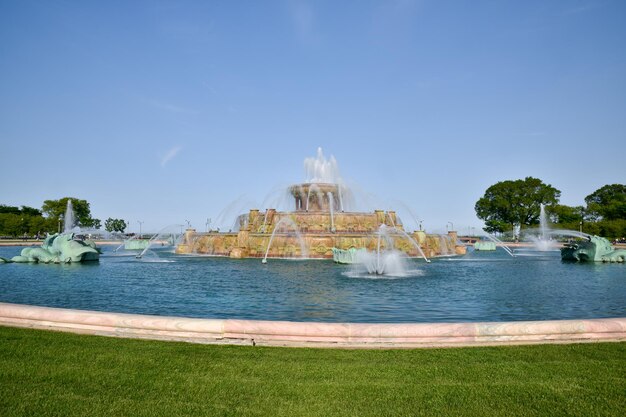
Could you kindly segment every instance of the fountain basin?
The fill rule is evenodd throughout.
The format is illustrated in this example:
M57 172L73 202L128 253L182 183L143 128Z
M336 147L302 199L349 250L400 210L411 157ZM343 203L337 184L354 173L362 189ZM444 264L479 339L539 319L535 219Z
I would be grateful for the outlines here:
M258 259L233 260L222 257L176 255L166 247L156 247L140 259L116 252L112 246L104 246L99 262L42 266L18 264L0 265L0 302L136 314L206 318L254 320L375 323L492 322L604 318L625 316L626 282L622 265L597 263L577 264L562 261L555 251L539 257L511 257L499 247L495 252L471 252L459 258L435 258L429 264L420 259L406 259L408 276L394 277L354 273L353 267L322 260L298 261L272 260L264 267ZM2 247L0 256L10 258L22 248Z
M461 323L418 323L396 324L330 323L320 323L219 319L201 319L114 313L0 303L0 325L33 328L94 335L217 344L362 348L398 348L521 344L579 342L626 341L626 318L546 321Z

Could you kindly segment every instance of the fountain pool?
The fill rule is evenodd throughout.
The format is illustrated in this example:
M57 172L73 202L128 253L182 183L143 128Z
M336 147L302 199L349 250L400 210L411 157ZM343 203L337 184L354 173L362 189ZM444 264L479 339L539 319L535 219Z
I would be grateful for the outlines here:
M465 257L433 259L432 263L414 259L405 259L413 273L405 277L353 276L349 265L337 265L327 260L294 261L276 259L264 266L256 259L235 259L179 255L160 248L150 250L142 259L116 254L113 247L104 247L99 263L50 265L6 264L0 268L0 302L112 312L205 318L269 320L337 323L341 322L374 323L474 322L606 318L626 316L626 277L624 266L619 264L577 264L561 262L558 252L549 252L533 258L511 257L501 248L494 252L469 252ZM19 247L1 247L0 256L9 258L20 252Z

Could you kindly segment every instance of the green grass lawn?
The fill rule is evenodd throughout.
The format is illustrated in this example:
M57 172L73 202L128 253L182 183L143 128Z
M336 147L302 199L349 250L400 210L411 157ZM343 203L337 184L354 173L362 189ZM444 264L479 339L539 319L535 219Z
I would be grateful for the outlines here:
M35 416L114 416L237 415L308 416L351 415L357 416L414 415L452 416L560 416L623 415L626 409L626 343L553 345L410 350L351 350L217 346L110 338L0 327L0 416L30 415Z

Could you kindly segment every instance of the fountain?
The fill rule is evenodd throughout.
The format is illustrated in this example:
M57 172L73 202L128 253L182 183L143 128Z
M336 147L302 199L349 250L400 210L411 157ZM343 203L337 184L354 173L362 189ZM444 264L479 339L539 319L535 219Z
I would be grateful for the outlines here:
M498 246L502 247L511 257L515 257L514 253L513 252L504 242L493 235L485 232L484 236L488 238L494 244L493 249L489 246L478 245L477 250L495 250L495 247Z
M234 258L299 258L332 259L334 252L363 249L374 251L377 245L379 229L383 224L399 236L394 238L396 248L409 257L421 257L425 259L440 255L465 254L465 246L457 243L456 232L451 231L442 241L439 235L430 235L423 231L406 232L395 211L375 210L371 212L358 211L351 204L352 194L339 175L338 165L334 157L326 158L320 148L315 158L306 158L304 162L306 182L289 186L287 190L293 201L293 211L279 211L275 208L267 208L264 213L255 208L239 217L237 229L227 233L212 231L201 233L191 229L187 230L185 237L176 249L176 253L220 256ZM290 225L291 233L286 233L277 226Z
M537 256L535 252L540 252L557 251L561 245L554 237L567 237L577 239L564 244L561 248L561 258L566 261L597 262L616 262L621 263L626 262L626 250L614 248L607 239L597 236L593 236L579 231L564 229L556 229L550 228L544 204L540 204L539 228L529 229L525 229L522 233L526 239L530 240L533 244L531 253L524 253L528 256ZM485 234L489 239L507 251L512 256L516 255L504 243L490 234ZM476 250L484 250L482 245L478 245Z
M71 232L75 225L75 214L73 208L73 204L71 199L68 199L67 202L66 211L64 217L64 233L68 233Z
M615 249L607 239L597 236L591 236L587 235L586 239L582 241L566 244L561 250L561 256L563 260L568 261L595 262L615 262L622 263L626 262L626 249Z
M347 275L353 277L361 277L365 274L372 275L383 275L393 277L404 277L413 275L416 271L409 271L407 263L407 256L405 252L398 249L395 240L399 236L411 240L419 249L419 246L412 238L396 228L387 226L383 224L379 228L377 232L377 243L375 251L369 251L366 249L355 250L349 252L353 257L352 261L339 263L353 263L351 271ZM430 262L424 255L422 251L425 261Z
M272 243L277 232L283 224L289 225L294 231L300 245L300 252L303 258L307 258L307 251L304 242L296 224L288 217L284 217L275 226L270 238L262 263L267 263L267 259Z
M150 245L150 240L144 238L139 234L135 234L128 239L124 239L122 243L116 248L114 252L118 252L122 247L128 251L137 250L141 251Z
M539 221L540 219L539 235L530 235L530 240L533 242L535 250L544 252L549 251L558 250L558 243L552 239L553 231L549 227L547 216L545 210L545 206L542 202L540 205L540 214Z
M176 245L179 240L180 234L175 233L167 230L177 229L182 227L182 225L171 225L162 229L148 240L146 246L140 249L143 250L135 257L140 260L154 244L159 244L163 246L167 245L172 246Z
M334 233L336 230L334 224L334 202L332 196L333 195L329 192L328 194L329 204L330 213L331 227L330 231Z
M73 230L75 226L75 215L73 210L72 201L68 199L64 221L64 233L48 234L40 247L29 247L22 249L20 255L12 257L10 261L0 257L0 262L5 263L9 262L24 263L72 263L99 260L100 252L93 241L77 239Z

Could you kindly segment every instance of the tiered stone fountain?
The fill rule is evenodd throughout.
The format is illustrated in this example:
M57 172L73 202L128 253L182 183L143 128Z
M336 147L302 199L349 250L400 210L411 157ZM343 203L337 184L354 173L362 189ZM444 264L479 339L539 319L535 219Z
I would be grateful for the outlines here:
M344 250L364 248L376 252L379 240L377 234L382 224L394 231L393 248L405 253L410 257L421 257L420 247L427 257L465 253L465 246L458 244L456 232L450 231L447 236L431 235L423 231L406 232L394 211L375 210L369 213L344 211L344 195L347 189L339 180L335 182L323 182L336 176L323 174L337 167L334 158L327 161L319 149L317 160L305 159L305 167L323 175L310 175L311 181L288 187L294 202L294 211L280 211L270 208L263 212L253 208L245 216L239 216L239 231L226 233L214 232L200 233L191 228L186 231L183 241L176 248L176 253L209 255L236 258L333 258L333 248Z

